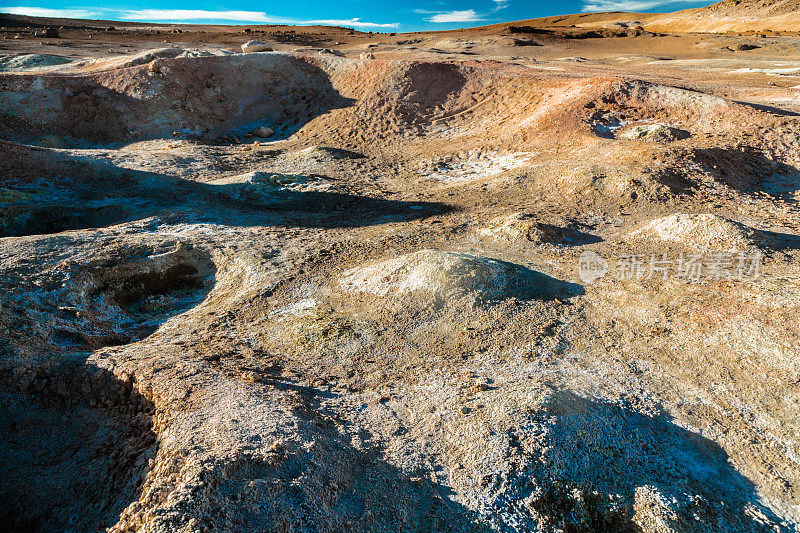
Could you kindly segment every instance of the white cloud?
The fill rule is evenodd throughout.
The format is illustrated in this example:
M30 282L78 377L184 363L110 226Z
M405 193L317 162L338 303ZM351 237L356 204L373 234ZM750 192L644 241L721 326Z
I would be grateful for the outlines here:
M498 11L504 9L509 6L510 0L493 0L495 4L495 6L494 11Z
M123 11L119 17L125 20L150 21L156 20L163 21L218 20L248 22L275 23L283 23L279 19L269 16L262 12L250 11L220 11L196 10L142 9L144 10Z
M459 10L439 13L434 15L427 20L430 22L438 23L471 22L480 21L484 19L473 10Z
M263 12L251 11L220 11L198 10L175 10L145 9L124 12L121 16L124 20L149 21L181 21L212 20L246 22L269 24L290 24L305 25L310 24L348 26L366 28L392 28L397 27L398 23L379 23L363 21L359 18L339 19L301 20L271 16Z
M692 0L596 0L596 1L585 3L581 11L585 12L629 11L635 12L645 10L664 5L692 2Z
M399 23L384 23L362 22L360 18L353 18L351 19L327 19L303 21L302 24L317 24L324 25L347 26L367 28L396 28Z
M102 11L92 11L84 9L56 9L37 7L0 7L0 12L11 14L51 18L73 18L82 19L97 18L102 16Z

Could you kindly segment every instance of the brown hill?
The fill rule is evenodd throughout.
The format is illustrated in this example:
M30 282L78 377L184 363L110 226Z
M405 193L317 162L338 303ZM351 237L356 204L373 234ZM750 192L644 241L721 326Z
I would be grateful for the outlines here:
M757 31L764 32L793 32L800 31L800 0L725 0L704 8L685 10L653 17L647 21L646 27L653 31L707 32L711 33Z
M643 13L616 11L610 12L567 14L498 24L474 29L539 28L545 28L574 33L580 31L602 29L613 32L629 31L641 26L646 30L654 32L685 33L738 33L753 32L770 34L793 33L800 32L800 0L725 0L706 7L689 9L668 13Z

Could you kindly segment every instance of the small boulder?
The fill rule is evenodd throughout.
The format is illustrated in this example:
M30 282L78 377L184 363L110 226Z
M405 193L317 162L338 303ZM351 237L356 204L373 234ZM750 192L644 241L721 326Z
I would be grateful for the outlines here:
M34 36L41 38L56 38L60 37L59 32L56 28L45 28L47 29L39 30L35 31Z
M148 71L150 75L154 75L163 74L166 72L166 68L162 59L155 59L149 63L148 67Z
M268 52L274 49L262 41L252 40L245 43L241 46L243 53Z
M324 54L331 55L339 57L345 57L344 53L336 49L322 48L318 50L319 53Z
M359 56L362 61L373 60L375 59L375 54L371 51L363 51L365 52L361 52L360 56Z
M260 138L268 138L274 135L274 130L266 126L263 126L256 129L251 132L252 136Z
M470 293L487 298L498 298L504 296L509 289L508 268L503 263L489 259L461 253L444 252L433 250L423 250L370 265L358 267L344 272L340 280L341 287L347 291L371 293L376 295L383 296L421 291L434 294L442 298L458 296Z

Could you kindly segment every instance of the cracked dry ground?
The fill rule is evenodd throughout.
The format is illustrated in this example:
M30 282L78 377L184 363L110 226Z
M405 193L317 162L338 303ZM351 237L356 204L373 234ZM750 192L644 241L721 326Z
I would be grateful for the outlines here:
M790 111L739 102L638 77L596 75L597 70L532 68L496 61L355 60L325 54L273 53L158 58L146 64L73 72L0 74L0 341L2 424L1 522L16 530L67 531L690 531L793 531L800 521L798 317L800 313L799 118ZM743 277L616 276L616 260L628 255L709 256L731 250L760 257L761 270ZM609 274L590 283L578 276L579 256L589 250L609 260ZM266 125L275 133L257 142L246 133Z

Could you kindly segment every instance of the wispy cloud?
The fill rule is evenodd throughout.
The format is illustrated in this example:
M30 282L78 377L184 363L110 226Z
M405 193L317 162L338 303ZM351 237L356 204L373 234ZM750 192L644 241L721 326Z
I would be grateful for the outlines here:
M595 0L584 4L582 10L584 12L628 11L636 12L651 9L658 6L682 3L687 3L687 0ZM688 3L692 3L692 0L688 0Z
M359 18L354 18L350 19L327 19L303 21L302 24L318 24L323 25L346 26L365 28L396 28L400 25L397 23L378 23L363 21Z
M471 10L460 10L438 13L427 19L429 22L440 23L467 22L472 22L484 20L481 16L477 14L474 10L470 9Z
M218 20L248 22L275 23L281 23L282 21L275 17L271 17L262 12L248 11L220 11L198 10L154 9L144 9L120 12L120 18L124 20L147 21L180 21L203 20Z
M102 17L102 11L97 10L77 9L56 9L37 7L4 7L0 6L0 12L11 14L30 16L53 18L81 18L85 19Z
M396 28L398 23L380 23L363 21L359 18L306 20L276 17L258 11L212 10L149 9L133 10L117 10L104 8L70 9L53 9L37 7L14 7L6 8L0 7L0 12L33 16L61 18L104 18L114 20L152 22L222 21L247 23L308 25L312 24L346 26L362 28Z
M198 10L175 10L145 9L125 12L121 17L125 20L150 21L182 21L213 20L275 24L309 24L332 25L372 28L392 28L397 27L398 23L379 23L363 21L359 18L343 19L332 19L302 20L271 16L264 12L250 11L220 11Z
M495 4L493 11L498 11L507 8L510 2L510 0L493 0Z

